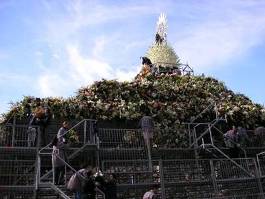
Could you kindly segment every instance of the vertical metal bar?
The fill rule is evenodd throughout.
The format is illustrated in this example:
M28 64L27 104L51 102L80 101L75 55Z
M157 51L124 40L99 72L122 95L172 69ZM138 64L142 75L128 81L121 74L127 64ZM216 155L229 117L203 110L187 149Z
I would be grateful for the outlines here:
M259 154L257 154L256 157L257 161L257 165L259 173L260 178L262 176L260 164L259 158Z
M264 195L263 187L261 181L260 169L258 169L258 167L254 158L251 160L253 160L255 167L255 174L257 181L260 193L261 194L263 199L265 198ZM260 168L260 165L259 166Z
M89 139L91 140L89 140L91 144L94 144L95 141L94 140L92 133L94 133L94 130L93 125L94 127L93 121L89 120Z
M100 165L100 156L99 158L100 151L99 153L100 148L100 144L99 141L100 143L99 138L100 137L96 136L96 142L97 146L96 151L96 162L97 160L96 164L98 165L95 165L99 167Z
M16 128L15 130L16 124L16 115L14 115L13 123L12 128L12 143L11 141L12 145L11 143L12 147L14 146L15 138L15 134Z
M34 197L33 195L34 199L38 198L37 197L37 192L39 185L39 173L40 171L39 166L39 161L40 163L39 158L38 149L37 151L36 165L35 170L35 182Z
M161 191L161 199L166 199L165 186L164 172L163 163L161 159L159 161L159 169L160 177Z
M217 193L218 191L216 179L214 167L213 160L210 160L210 163L211 177L214 189L214 192Z
M193 137L195 141L194 142L194 148L195 158L198 159L198 151L197 153L198 145L196 131L195 126L193 129Z
M55 184L55 167L52 161L52 177L53 177L53 184ZM53 160L52 160L53 161Z
M213 128L209 125L211 124L208 124L209 132L210 136L211 144L214 145L212 134L211 128Z
M85 120L84 123L84 143L82 144L86 144L86 143L87 135L86 137L87 129L87 120Z
M40 180L41 170L41 161L40 154L38 154L38 164L37 162L38 170L38 174L37 172L38 180L37 179L38 186L40 184Z
M192 137L191 133L190 124L188 124L188 128L189 136L189 145L191 148L192 141Z

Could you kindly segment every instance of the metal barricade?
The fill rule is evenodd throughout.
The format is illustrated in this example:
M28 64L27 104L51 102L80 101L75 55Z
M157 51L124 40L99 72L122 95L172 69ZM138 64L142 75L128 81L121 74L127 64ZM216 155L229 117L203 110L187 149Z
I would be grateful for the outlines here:
M106 129L100 128L102 129L98 129L99 147L100 151L99 152L99 157L100 161L103 160L133 160L131 159L139 160L141 159L149 161L149 169L151 170L152 165L151 162L152 158L151 157L151 148L148 148L145 143L143 137L143 132L139 129Z
M0 199L33 199L34 197L34 186L22 186L4 187L0 186Z
M217 182L218 190L217 194L218 193L224 197L231 198L239 198L246 195L253 196L257 194L261 196L262 194L259 189L258 183L257 183L256 179L248 179L244 180L243 179L239 180L221 181Z
M147 160L117 160L115 161L103 161L102 164L102 168L103 172L107 175L112 174L114 173L117 177L119 185L120 184L124 184L131 185L135 184L156 183L160 183L159 168L159 162L157 161L153 161L152 163L153 167L151 172L149 166L149 161Z
M109 129L99 128L98 131L98 135L100 142L100 148L120 148L124 149L135 148L141 148L145 147L145 145L142 132L140 129Z
M238 179L255 178L256 172L257 170L255 160L251 158L240 158L236 159L233 159L236 163L242 167L242 168L240 168L228 159L216 159L212 160L216 179L218 180L231 179ZM242 170L243 167L244 170Z
M38 141L38 139L40 132L40 128L37 126L33 126L29 128L27 125L16 125L9 124L1 126L0 131L0 146L7 147L37 147L39 139Z
M36 149L30 148L20 147L0 147L0 199L13 199L19 198L24 199L33 198L35 191L36 163Z
M256 156L257 158L257 162L260 176L263 177L265 176L265 152L260 152L262 153L258 153Z
M0 148L0 186L34 186L35 180L36 154L36 150L27 149L19 148L21 149L13 148Z

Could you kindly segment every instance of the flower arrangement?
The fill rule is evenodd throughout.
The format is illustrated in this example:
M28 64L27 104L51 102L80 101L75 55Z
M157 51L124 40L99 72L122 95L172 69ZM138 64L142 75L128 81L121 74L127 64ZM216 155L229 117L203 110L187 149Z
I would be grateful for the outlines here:
M66 136L66 140L71 143L78 143L79 141L78 133L73 129L71 129L67 132Z
M187 134L184 127L183 122L187 122L202 111L212 102L216 102L218 114L222 116L227 115L228 125L240 125L246 128L253 128L257 125L265 125L265 110L263 106L254 103L248 98L241 94L236 94L230 90L221 82L211 77L195 76L172 76L166 75L158 77L148 74L140 80L136 80L131 82L119 82L115 80L106 80L98 81L88 87L83 87L79 89L74 97L68 98L44 98L41 102L48 102L52 113L55 119L75 119L80 120L84 118L91 118L99 120L113 120L117 121L132 120L139 120L143 114L143 109L149 109L155 122L156 134L154 142L159 146L174 147L188 147L188 141ZM15 103L9 112L4 115L6 119L15 112L18 117L23 118L25 117L29 99L31 99L31 105L35 103L36 98L32 97L25 97L22 101ZM213 109L212 112L201 118L201 122L212 121L216 115ZM77 140L74 132L71 139Z

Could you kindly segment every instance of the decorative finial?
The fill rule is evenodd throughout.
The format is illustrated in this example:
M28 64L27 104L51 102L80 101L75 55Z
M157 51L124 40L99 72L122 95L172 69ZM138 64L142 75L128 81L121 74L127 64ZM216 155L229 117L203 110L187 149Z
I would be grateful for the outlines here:
M161 13L157 22L157 27L156 36L155 40L156 38L156 43L158 44L162 44L164 41L166 44L167 32L167 22L166 15L163 13Z

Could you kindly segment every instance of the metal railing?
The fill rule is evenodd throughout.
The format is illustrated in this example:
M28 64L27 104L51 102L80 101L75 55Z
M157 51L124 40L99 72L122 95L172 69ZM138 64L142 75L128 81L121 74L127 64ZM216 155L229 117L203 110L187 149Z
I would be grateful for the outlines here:
M68 141L73 147L78 146L76 147L81 147L88 144L92 144L96 145L96 120L88 119L83 119L83 120L79 122L73 126L62 135L60 136L63 137L67 137L68 139ZM51 148L51 143L40 149L40 152L44 151L43 150Z
M152 160L151 153L151 146L147 146L144 140L143 133L141 129L104 129L102 128L98 130L99 145L100 153L100 160L109 159L144 159L148 160L149 164L150 171L152 166L151 161ZM108 158L103 155L107 154Z
M153 169L151 173L148 169L148 162L144 160L132 160L128 161L124 160L117 161L103 161L102 166L104 173L108 174L113 173L118 177L118 187L125 190L133 195L132 191L140 190L139 186L143 187L147 187L153 184L160 184L162 198L180 198L184 197L199 198L217 198L218 194L223 194L223 197L235 197L237 198L242 195L253 195L257 194L262 195L263 191L260 185L255 159L238 159L234 161L242 162L243 167L252 175L250 176L240 169L232 164L229 160L225 159L195 160L197 159L187 160L165 160L153 161ZM125 198L126 194L121 191L120 193L120 197ZM243 191L241 187L246 187Z
M84 148L89 145L96 145L97 143L97 138L95 130L95 124L96 120L86 119L84 119L72 127L66 132L61 136L66 136L71 133L73 133L77 136L79 141L74 143L76 144L80 144L79 148L76 148L72 153L67 156L68 161L74 158L83 151ZM39 150L39 165L44 167L46 168L41 171L46 170L46 171L43 175L39 172L39 179L42 180L49 178L50 175L51 177L52 172L51 165L52 165L51 161L52 147L51 149L52 145L50 142L49 144ZM41 157L46 156L46 162L45 160L42 164ZM47 162L51 162L48 165ZM48 158L47 157L50 157L50 159Z
M38 145L39 140L40 128L37 126L33 126L29 127L28 125L19 125L8 124L1 126L0 133L0 146L9 147L37 147Z
M111 129L99 128L98 131L98 135L100 142L100 148L118 148L123 149L144 148L145 146L143 135L141 129Z
M264 155L265 157L265 151L263 152L259 152L261 153L256 154L257 164L259 171L259 173L261 177L265 177L265 160Z
M52 178L49 177L51 176L46 176L47 178L42 179L40 175L37 179L39 180L38 184L40 185L43 184L47 184L58 194L63 198L66 199L70 199L70 198L72 194L69 192L63 191L59 186L55 185L54 180L55 176L54 175L54 170L55 168L53 166L52 173ZM63 159L57 155L56 156L65 166L65 172L64 184L67 185L71 176L75 173L77 173L77 175L85 181L86 179L86 177L79 173L78 173L76 169L75 169ZM98 199L99 194L101 197L99 198L105 199L105 195L103 191L101 191L97 186L96 189L96 195ZM38 174L42 173L41 172L41 157L39 157ZM51 159L51 154L43 154L50 156L49 158Z

